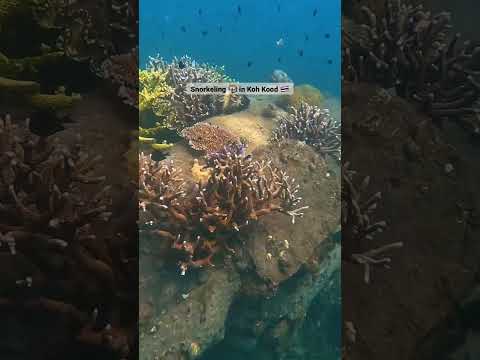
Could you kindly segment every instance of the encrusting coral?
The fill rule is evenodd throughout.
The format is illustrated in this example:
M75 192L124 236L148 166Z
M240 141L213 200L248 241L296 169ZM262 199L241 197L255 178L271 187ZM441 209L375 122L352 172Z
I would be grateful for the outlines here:
M403 1L387 0L384 14L365 6L361 8L365 17L360 25L349 19L344 19L342 52L343 78L348 81L373 81L403 97L415 100L434 118L451 117L461 120L476 133L480 133L480 125L477 118L480 93L480 84L478 77L480 66L480 47L475 42L466 42L458 47L460 35L451 33L450 14L445 12L432 15L421 6L408 5Z
M194 268L213 265L213 258L216 254L233 250L236 233L262 216L275 212L280 212L291 216L293 224L296 217L301 217L307 206L299 207L301 199L298 195L299 188L289 176L266 161L254 161L251 156L239 155L225 150L209 157L206 167L209 172L208 180L200 181L190 188L184 181L180 173L175 167L173 163L155 162L149 155L141 154L139 158L140 166L140 189L139 193L140 223L143 231L165 243L176 253L182 275L190 268Z
M274 142L280 142L287 139L291 139L301 141L312 147L322 155L328 154L339 160L341 148L341 124L331 116L328 109L322 109L303 102L297 107L291 107L290 112L280 118L276 127L273 131L271 140Z
M128 353L129 344L126 333L114 324L103 329L90 314L101 311L107 307L115 292L116 280L109 257L105 252L106 243L103 238L97 237L96 228L109 220L111 201L108 187L103 185L104 177L95 175L93 170L102 158L90 156L79 142L71 146L66 146L49 138L39 138L28 130L28 121L24 124L14 124L8 115L0 120L0 262L2 266L2 288L0 292L0 307L26 308L64 319L73 326L78 341L97 346L103 346L124 356Z
M370 178L366 177L358 184L354 179L356 172L350 169L350 163L345 163L342 168L342 237L343 249L342 253L346 261L353 261L364 266L365 269L364 278L365 283L370 283L371 277L371 267L376 265L383 266L388 268L392 258L386 257L377 258L377 256L392 249L402 247L403 243L399 242L390 244L374 249L364 251L365 243L372 239L377 234L384 231L387 226L386 221L371 222L372 213L377 209L378 203L382 197L381 193L377 192L369 196L365 196L366 191L370 183Z
M240 144L241 142L240 138L226 130L216 125L212 125L207 123L200 123L184 129L181 133L181 136L185 138L193 149L207 153L214 153L222 150L227 146L234 144Z

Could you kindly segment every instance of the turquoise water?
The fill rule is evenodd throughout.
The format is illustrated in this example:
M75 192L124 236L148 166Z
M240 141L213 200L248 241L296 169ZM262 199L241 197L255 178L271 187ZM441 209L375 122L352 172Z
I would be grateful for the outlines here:
M225 66L227 73L239 81L267 81L274 69L283 69L296 84L309 83L334 97L340 96L340 1L299 0L295 1L279 0L206 0L202 1L178 0L142 0L140 4L140 61L143 68L147 62L149 56L159 54L168 60L175 56L188 55L200 62L207 62ZM280 38L284 41L284 46L276 46Z
M149 57L159 55L169 62L174 57L188 55L196 61L223 66L228 75L241 82L268 82L273 71L277 69L284 70L296 84L310 84L318 88L329 99L325 104L330 107L335 117L339 119L340 105L340 0L301 0L297 1L277 0L206 0L202 1L156 0L142 0L140 4L140 67L145 68ZM322 281L330 283L327 289L312 295L305 313L305 320L291 335L291 342L285 350L281 344L271 344L266 336L257 336L245 330L253 319L262 319L262 301L253 297L243 303L236 301L230 309L225 330L225 340L208 349L202 356L201 360L245 359L260 360L287 359L292 360L340 360L341 309L340 304L340 275L338 270ZM302 273L296 275L280 288L280 296L288 297L289 291L295 292L309 275ZM279 348L286 357L279 357Z

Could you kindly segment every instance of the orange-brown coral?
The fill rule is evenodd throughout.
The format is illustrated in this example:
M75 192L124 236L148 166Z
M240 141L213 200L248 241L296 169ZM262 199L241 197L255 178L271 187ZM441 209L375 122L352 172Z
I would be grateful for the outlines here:
M168 243L179 255L179 264L183 275L189 267L199 267L212 265L213 256L219 252L231 250L236 233L259 218L273 212L281 212L291 216L294 224L296 216L301 217L306 207L297 207L301 199L297 194L299 188L289 176L266 161L254 161L251 157L227 152L220 157L210 159L208 166L212 173L205 185L198 183L188 191L173 164L155 163L150 156L140 155L140 199L141 223L143 230Z
M231 144L240 144L240 138L226 130L216 125L212 125L208 123L199 123L182 130L181 135L188 141L190 146L195 150L210 153L214 153L219 151Z

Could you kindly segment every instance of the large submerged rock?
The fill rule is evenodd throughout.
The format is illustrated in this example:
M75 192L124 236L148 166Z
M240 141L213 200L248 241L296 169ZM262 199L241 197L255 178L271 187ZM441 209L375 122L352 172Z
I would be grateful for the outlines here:
M290 323L301 324L310 303L320 289L327 289L340 264L339 246L333 246L329 236L338 228L340 215L340 184L335 166L329 163L308 146L298 142L290 142L279 145L268 142L275 121L249 111L230 115L211 118L205 122L222 127L237 136L245 138L249 144L248 151L258 160L267 160L297 180L303 200L299 206L309 206L303 218L297 218L294 225L291 217L282 213L269 214L247 228L241 230L235 254L228 254L217 262L217 267L188 273L184 278L177 273L164 276L165 269L160 261L154 266L140 271L150 285L141 290L141 331L140 346L141 360L165 359L170 360L195 359L215 344L232 343L250 346L253 350L257 343L255 334L246 340L235 333L224 340L226 328L232 329L232 319L252 315L243 312L241 304L251 300L252 296L263 304L256 310L269 308L273 311L253 315L258 324L267 326L258 330L280 339L286 313L291 315ZM187 182L193 182L202 163L201 153L190 150L186 142L176 143L170 152L167 161L174 160L176 168L180 168ZM155 256L151 247L149 256ZM163 289L154 291L155 286Z

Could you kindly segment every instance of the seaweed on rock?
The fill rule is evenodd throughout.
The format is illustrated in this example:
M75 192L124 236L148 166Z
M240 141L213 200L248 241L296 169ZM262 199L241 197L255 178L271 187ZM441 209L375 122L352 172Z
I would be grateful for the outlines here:
M170 248L178 255L178 261L182 275L186 273L187 269L213 265L213 257L218 253L232 250L237 232L259 218L274 212L279 212L290 215L294 224L296 217L301 217L307 206L299 206L301 199L298 195L299 187L292 178L266 161L255 161L251 157L225 151L222 156L210 157L207 167L211 174L206 181L201 181L189 188L183 181L179 172L172 163L154 162L150 155L140 154L140 221L143 231L169 244Z

